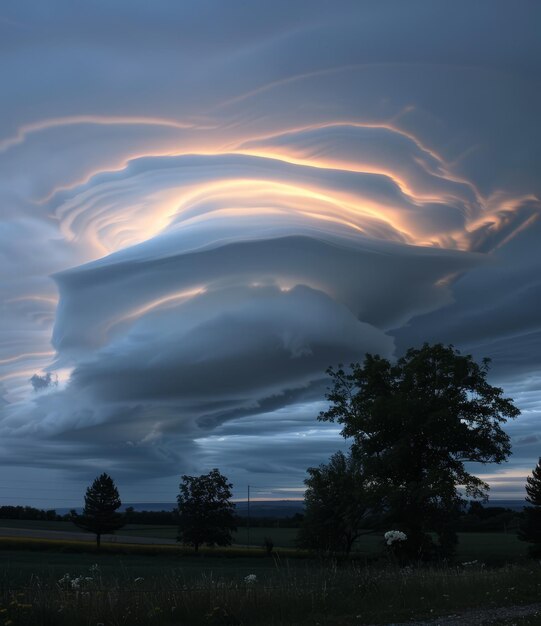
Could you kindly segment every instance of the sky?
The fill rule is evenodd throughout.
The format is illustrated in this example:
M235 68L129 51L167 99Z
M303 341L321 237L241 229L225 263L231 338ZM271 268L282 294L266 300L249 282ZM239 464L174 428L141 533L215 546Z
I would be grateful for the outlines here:
M0 74L3 83L0 135L0 504L67 507L81 504L84 488L103 470L114 476L125 502L174 502L181 474L201 474L216 466L233 481L235 497L244 498L248 483L257 499L301 498L306 471L346 446L335 424L317 422L329 381L324 371L330 365L360 361L368 351L392 358L425 341L451 343L465 353L494 359L488 381L504 388L523 414L507 427L514 453L507 464L470 468L490 482L494 498L522 497L525 478L541 454L541 200L541 73L540 4L533 0L454 0L227 1L213 0L95 2L7 0L0 5Z

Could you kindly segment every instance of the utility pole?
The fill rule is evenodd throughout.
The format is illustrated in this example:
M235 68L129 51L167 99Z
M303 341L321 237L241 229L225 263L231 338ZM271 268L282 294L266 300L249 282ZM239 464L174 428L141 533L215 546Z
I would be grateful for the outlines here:
M249 548L250 546L250 485L248 485L247 490L247 542Z

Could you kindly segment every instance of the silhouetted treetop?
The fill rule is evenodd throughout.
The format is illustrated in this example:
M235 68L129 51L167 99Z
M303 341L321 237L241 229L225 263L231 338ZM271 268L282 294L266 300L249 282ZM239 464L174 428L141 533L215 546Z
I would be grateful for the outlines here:
M484 498L490 486L466 470L464 462L501 463L507 459L511 451L510 438L501 427L507 420L518 416L520 412L510 399L503 396L503 389L488 384L489 359L477 364L470 355L463 355L452 346L424 344L420 349L411 348L394 363L380 356L367 354L363 364L354 363L347 372L341 367L328 369L333 384L327 396L331 406L320 414L319 419L342 424L342 436L353 439L352 449L379 493L391 520L400 518L407 529L410 544L422 549L422 544L430 543L427 530L436 530L449 553L457 537L451 527L451 521L457 519L461 508L461 499L456 488L461 486L469 497Z

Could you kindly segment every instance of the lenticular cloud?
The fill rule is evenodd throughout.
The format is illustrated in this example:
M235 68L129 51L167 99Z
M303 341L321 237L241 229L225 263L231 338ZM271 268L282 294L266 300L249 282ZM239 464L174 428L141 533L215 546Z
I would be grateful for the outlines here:
M147 27L159 8L132 7L122 12L123 31L102 29L101 17L92 7L84 23L65 13L60 18L16 16L5 40L11 55L9 116L0 120L0 253L5 271L0 354L1 430L8 462L62 468L108 468L112 471L159 476L219 466L236 472L291 473L298 488L305 467L322 462L340 444L338 434L315 421L325 390L327 366L361 360L367 351L390 357L414 342L444 340L516 361L514 345L536 345L534 316L517 317L516 307L533 312L540 297L536 253L540 190L533 148L539 145L534 64L539 38L513 37L515 54L501 58L502 40L517 11L502 11L498 29L486 30L484 13L465 2L452 11L437 6L429 16L424 3L394 3L391 23L388 7L345 2L341 13L324 3L277 4L265 15L240 3L210 2L210 19L196 2L168 7L158 42ZM34 392L29 381L35 373L51 383ZM476 37L456 37L468 23ZM40 88L45 74L50 78L46 97ZM201 28L208 19L219 28ZM85 67L84 81L73 79ZM24 91L25 107L15 98Z
M54 192L45 203L64 238L86 252L91 261L53 275L60 292L52 340L56 355L52 369L70 372L64 385L35 400L29 421L15 414L12 420L13 433L39 432L50 438L83 431L88 446L100 426L108 425L107 445L134 448L150 456L154 471L180 463L188 440L211 434L216 426L238 417L283 409L300 397L305 403L322 399L326 366L360 359L366 351L391 356L395 347L390 331L450 302L452 279L485 262L472 242L491 236L498 243L501 206L489 206L470 182L451 175L443 160L412 136L387 126L333 124L293 130L243 142L222 152L134 158L118 170L98 172L82 183ZM517 199L504 226L507 235L523 223L521 201ZM155 456L157 441L169 454Z
M468 245L476 223L490 217L471 184L451 178L441 160L410 137L388 128L357 127L327 127L282 134L275 138L245 143L228 153L135 159L119 172L101 173L82 185L56 195L48 202L65 234L99 248L117 251L76 268L55 275L60 297L53 337L57 366L74 368L64 394L76 396L81 389L93 399L86 413L91 424L109 418L111 403L124 408L159 405L171 432L193 432L196 425L213 424L272 403L277 409L291 402L285 391L303 391L308 398L321 398L324 369L330 364L355 360L368 351L391 356L394 342L387 332L450 301L448 279L484 262Z

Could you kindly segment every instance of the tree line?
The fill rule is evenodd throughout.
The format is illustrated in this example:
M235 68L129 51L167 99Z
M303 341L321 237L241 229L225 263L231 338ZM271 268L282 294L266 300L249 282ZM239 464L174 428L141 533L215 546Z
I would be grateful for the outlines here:
M484 506L480 501L473 501L466 505L458 522L458 532L487 532L494 531L511 532L524 525L525 514L520 511L501 506ZM0 519L12 520L58 521L71 522L73 517L77 514L75 510L64 514L58 513L56 509L41 509L29 506L1 505L0 510ZM166 510L136 510L130 506L124 509L124 517L126 524L149 525L178 525L178 509ZM249 524L253 528L281 528L298 529L303 525L304 515L299 513L286 517L259 516L250 518L236 513L235 517L237 527L245 527Z

